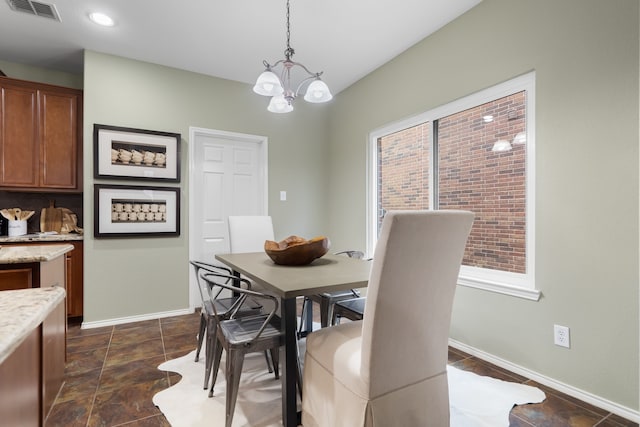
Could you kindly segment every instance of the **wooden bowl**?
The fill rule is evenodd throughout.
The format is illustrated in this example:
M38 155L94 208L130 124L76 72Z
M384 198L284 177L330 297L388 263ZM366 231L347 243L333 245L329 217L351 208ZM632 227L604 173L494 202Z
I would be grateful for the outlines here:
M264 247L265 251L275 264L293 266L306 265L326 254L329 249L330 242L327 237L320 236L309 240L296 236L291 236L279 242L266 240Z

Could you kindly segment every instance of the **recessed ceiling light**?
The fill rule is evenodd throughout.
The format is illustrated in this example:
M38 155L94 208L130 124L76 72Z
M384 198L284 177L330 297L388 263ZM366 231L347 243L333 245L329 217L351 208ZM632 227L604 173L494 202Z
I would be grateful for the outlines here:
M96 12L89 14L89 19L93 22L99 25L109 27L114 26L114 20L110 17L104 14Z

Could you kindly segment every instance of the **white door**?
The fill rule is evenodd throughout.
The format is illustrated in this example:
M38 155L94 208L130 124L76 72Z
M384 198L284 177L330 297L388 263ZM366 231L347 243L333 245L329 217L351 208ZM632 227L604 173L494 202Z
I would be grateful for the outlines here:
M189 223L190 259L215 263L214 254L229 252L227 217L231 215L267 215L267 137L233 133L199 128L190 128L190 179L189 192L190 208ZM189 295L191 308L202 305L192 266L190 268L190 286Z

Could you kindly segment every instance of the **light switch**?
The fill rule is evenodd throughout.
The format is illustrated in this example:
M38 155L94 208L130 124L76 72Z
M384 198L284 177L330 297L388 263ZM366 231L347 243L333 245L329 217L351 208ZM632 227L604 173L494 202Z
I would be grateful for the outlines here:
M287 199L287 195L286 191L280 191L280 201L286 201Z

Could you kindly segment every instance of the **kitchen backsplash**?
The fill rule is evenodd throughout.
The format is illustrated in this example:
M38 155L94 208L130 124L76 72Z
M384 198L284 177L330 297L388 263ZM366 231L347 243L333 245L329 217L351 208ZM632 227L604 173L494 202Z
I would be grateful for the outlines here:
M27 221L27 233L35 233L40 231L40 214L42 208L49 207L51 201L55 201L55 207L61 207L68 208L77 215L79 228L83 228L83 217L82 213L83 205L83 194L45 193L34 193L16 192L0 191L0 209L13 208L18 207L23 210L32 210L36 213Z

